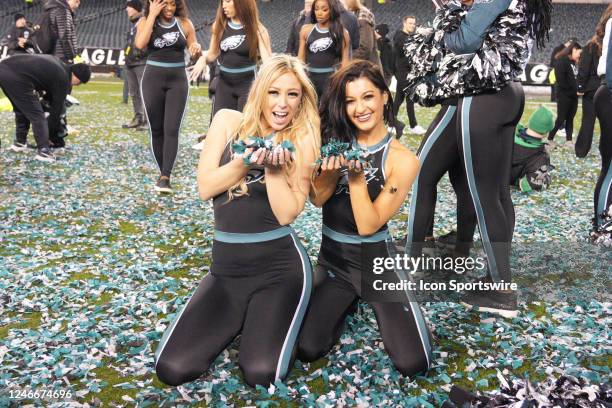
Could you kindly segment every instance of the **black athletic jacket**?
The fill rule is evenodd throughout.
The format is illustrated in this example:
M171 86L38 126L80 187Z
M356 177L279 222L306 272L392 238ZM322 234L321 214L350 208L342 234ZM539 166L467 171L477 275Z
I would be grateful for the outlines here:
M60 122L60 117L66 96L69 92L71 85L70 76L71 78L70 68L54 56L38 54L34 55L24 54L17 54L1 62L1 64L10 68L22 80L19 85L24 92L31 92L35 91L40 94L44 94L44 98L49 102L50 106L48 121L49 131L49 135L56 135Z
M76 31L74 21L74 16L66 0L48 0L44 7L44 11L50 10L50 24L51 30L57 39L55 45L53 54L61 60L67 63L72 63L77 54L77 44Z
M597 90L601 82L597 74L597 69L599 58L597 47L594 43L590 43L584 47L581 56L578 69L577 86L578 91L584 93Z
M576 67L568 57L564 56L556 60L554 68L555 70L556 81L559 92L569 97L577 98L578 88L575 71Z
M127 32L126 41L126 45L124 50L125 56L125 64L127 67L131 67L140 65L144 65L146 61L146 52L142 50L135 48L134 44L134 40L136 35L137 29L137 24L141 17L140 14L136 18L130 21L130 27Z
M404 45L410 37L412 35L407 33L400 29L394 34L393 40L393 44L395 60L395 69L398 74L405 73L408 71L408 66L410 59L406 57L404 50ZM402 80L406 78L397 78L398 80Z
M29 41L33 33L32 29L26 26L26 27L19 28L14 25L10 30L7 36L8 44L7 46L9 54L12 55L18 53L33 53L33 44ZM25 38L28 40L23 48L18 46L18 42L19 38Z

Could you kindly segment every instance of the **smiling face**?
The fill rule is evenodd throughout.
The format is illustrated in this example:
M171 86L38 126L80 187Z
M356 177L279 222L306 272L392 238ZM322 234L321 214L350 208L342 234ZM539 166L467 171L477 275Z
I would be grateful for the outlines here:
M346 96L345 100L347 116L357 129L359 133L369 133L375 130L380 126L385 127L384 120L384 108L389 96L379 89L367 78L361 77L346 84Z
M291 122L298 111L302 97L302 87L297 77L293 73L289 72L282 75L272 82L269 88L263 106L262 119L262 127L272 131L280 131L286 128Z
M330 6L328 0L319 0L314 3L314 8L316 19L318 24L323 24L329 21L331 14Z
M225 15L228 19L232 19L236 17L236 11L235 7L234 2L233 0L223 0L222 3L222 8Z
M416 28L416 19L409 17L404 20L403 25L403 31L410 34L415 32Z

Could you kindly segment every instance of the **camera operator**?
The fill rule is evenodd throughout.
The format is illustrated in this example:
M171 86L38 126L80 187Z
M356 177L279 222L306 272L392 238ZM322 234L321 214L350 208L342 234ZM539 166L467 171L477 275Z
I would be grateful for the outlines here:
M15 25L10 30L7 36L8 42L7 46L9 55L20 54L34 54L34 49L31 40L33 32L31 25L27 22L26 18L23 14L19 13L14 15Z
M15 55L0 62L0 86L11 102L15 114L16 132L16 137L11 150L19 152L28 150L26 140L31 123L38 150L36 159L45 162L53 162L55 158L49 147L49 135L57 135L66 97L71 87L88 82L91 75L90 68L84 64L77 64L68 66L55 57L48 55ZM50 104L49 115L46 120L42 104L38 95L44 93L45 100Z

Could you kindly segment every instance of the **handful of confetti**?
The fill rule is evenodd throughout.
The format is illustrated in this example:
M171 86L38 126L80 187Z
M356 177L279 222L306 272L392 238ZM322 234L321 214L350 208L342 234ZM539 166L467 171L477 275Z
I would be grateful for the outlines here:
M343 156L346 160L351 161L353 160L358 161L365 167L369 166L369 159L367 150L360 147L351 145L351 143L341 142L336 139L331 139L330 142L321 147L321 156L316 163L321 164L323 159L335 156Z
M251 137L245 141L241 140L232 144L232 149L235 154L242 155L243 161L245 165L251 165L251 157L254 152L262 148L266 149L268 151L272 151L278 147L285 149L292 153L296 151L295 147L291 141L286 140L279 144L275 144L271 138ZM245 154L247 149L252 149L249 154Z

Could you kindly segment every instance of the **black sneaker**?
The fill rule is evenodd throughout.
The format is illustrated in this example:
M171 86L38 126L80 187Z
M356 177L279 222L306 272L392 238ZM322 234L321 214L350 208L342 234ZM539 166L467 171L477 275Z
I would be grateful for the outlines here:
M55 157L51 150L48 148L40 148L42 149L38 149L38 152L34 159L44 162L51 163L55 162Z
M26 143L20 143L15 141L11 147L9 148L14 152L26 152L28 147Z
M475 309L480 312L485 312L494 313L506 318L515 318L518 314L517 296L516 292L504 292L493 290L474 290L466 293L463 297L461 303L470 310Z
M173 192L172 188L170 184L169 178L162 177L161 176L154 187L157 192L163 193L167 193L169 194Z

